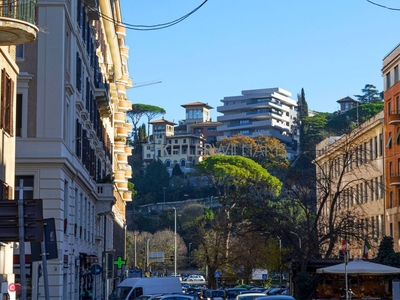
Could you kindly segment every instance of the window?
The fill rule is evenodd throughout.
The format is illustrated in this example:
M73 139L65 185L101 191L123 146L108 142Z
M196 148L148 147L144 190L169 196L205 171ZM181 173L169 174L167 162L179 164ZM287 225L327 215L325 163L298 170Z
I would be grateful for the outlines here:
M82 90L82 60L80 57L79 53L77 51L76 58L76 87L79 92L83 91Z
M397 130L395 141L396 144L400 144L400 127L398 127Z
M16 46L16 59L19 60L23 60L24 58L24 44L21 44Z
M399 74L398 65L394 67L394 83L398 82L399 80Z
M14 198L17 199L34 199L34 177L32 176L16 176L15 179L15 193Z
M389 89L391 86L390 73L389 71L386 75L386 89Z
M5 69L2 69L1 88L2 86L1 95L1 126L10 136L14 136L13 127L13 99L14 83L7 73Z
M369 155L370 153L369 158L371 160L373 160L373 141L371 138L369 141Z
M386 149L387 148L391 149L392 145L391 141L392 143L392 134L390 131L389 134L388 140L386 145Z
M396 98L396 113L399 114L400 114L400 98L398 95Z
M382 156L383 154L383 135L381 134L379 134L379 156Z
M207 131L210 132L216 132L216 128L215 127L213 128L208 128Z
M23 106L22 99L22 94L17 94L16 101L16 135L17 137L21 137L22 125L22 104Z

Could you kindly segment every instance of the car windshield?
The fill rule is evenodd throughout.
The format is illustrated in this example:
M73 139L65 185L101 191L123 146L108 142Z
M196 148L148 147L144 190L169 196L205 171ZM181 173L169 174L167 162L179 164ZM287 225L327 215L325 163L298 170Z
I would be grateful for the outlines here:
M224 297L224 291L220 290L215 290L217 291L212 291L212 297Z
M129 287L125 286L126 287L118 287L113 291L109 297L110 300L125 300L132 288L133 287Z

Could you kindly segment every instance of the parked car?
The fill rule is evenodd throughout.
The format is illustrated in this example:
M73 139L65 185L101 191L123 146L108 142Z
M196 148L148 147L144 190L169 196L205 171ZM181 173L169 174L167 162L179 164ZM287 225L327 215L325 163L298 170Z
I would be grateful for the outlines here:
M268 288L255 287L250 289L251 292L265 293L270 289Z
M288 288L282 288L276 287L278 288L273 288L267 291L266 295L268 296L269 295L287 295L288 290L286 289Z
M205 281L205 278L201 275L189 275L188 277L187 275L186 281Z
M242 291L246 291L248 289L244 288L229 288L225 290L225 299L228 300L235 300L236 296L240 294Z
M219 290L205 289L207 290L203 290L201 294L200 293L201 300L224 300L225 294L223 290Z
M249 291L245 291L236 296L235 300L253 300L257 298L258 297L262 297L267 295L264 293L257 293Z
M291 296L287 295L271 295L269 296L265 296L256 298L256 300L297 300Z
M198 299L193 295L181 294L176 293L178 294L167 294L159 296L153 298L153 300L194 300Z

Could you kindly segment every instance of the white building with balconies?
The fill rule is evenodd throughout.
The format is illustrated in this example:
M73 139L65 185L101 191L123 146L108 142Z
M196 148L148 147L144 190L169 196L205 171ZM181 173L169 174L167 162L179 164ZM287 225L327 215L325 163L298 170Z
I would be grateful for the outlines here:
M217 111L224 116L217 116L217 121L223 123L216 129L223 134L217 138L218 140L240 134L250 137L256 137L260 135L270 136L278 139L285 144L290 157L297 154L299 137L296 124L297 116L297 102L291 98L291 93L281 88L266 88L268 89L244 90L240 96L234 96L224 97L221 101L223 105L217 107Z
M125 203L132 200L128 185L131 172L127 159L132 149L123 142L133 128L127 121L125 112L133 106L126 96L126 89L132 86L127 67L128 48L125 44L126 29L122 24L121 10L118 1L106 0L92 1L49 0L39 2L37 10L38 26L46 30L39 33L37 40L18 49L17 62L20 69L18 80L16 107L16 149L15 194L27 198L39 198L43 200L43 214L45 219L54 219L57 257L47 260L48 286L44 285L44 280L37 275L41 261L32 261L30 245L26 245L26 267L28 272L27 285L22 287L31 299L78 299L84 289L90 290L96 299L106 299L112 288L122 280L123 271L114 265L112 260L125 260ZM110 262L103 265L103 273L96 272L106 259ZM19 266L14 265L17 281L19 276ZM25 257L17 249L14 257Z

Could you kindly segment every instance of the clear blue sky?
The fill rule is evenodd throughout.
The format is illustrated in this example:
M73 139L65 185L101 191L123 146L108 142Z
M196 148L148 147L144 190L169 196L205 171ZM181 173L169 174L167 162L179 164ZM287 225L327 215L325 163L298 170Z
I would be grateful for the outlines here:
M381 71L383 58L400 42L398 34L400 11L385 9L361 0L210 0L196 12L183 21L169 28L152 31L127 30L126 42L130 49L129 71L134 83L162 80L162 83L129 89L128 98L134 103L144 103L160 106L166 110L165 119L177 122L185 118L184 110L180 105L196 101L204 102L214 107L211 114L214 121L219 114L216 110L225 96L241 95L241 90L280 87L292 93L292 98L297 100L297 94L304 88L309 108L317 111L332 112L338 109L337 99L358 94L366 84L374 84L380 92L384 86ZM204 0L121 0L123 22L136 25L152 25L173 21L188 13L201 4ZM373 2L392 8L400 8L399 0L376 0Z

